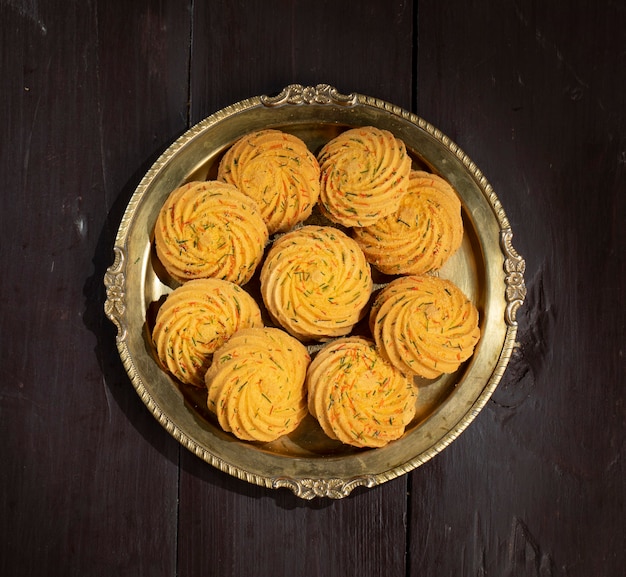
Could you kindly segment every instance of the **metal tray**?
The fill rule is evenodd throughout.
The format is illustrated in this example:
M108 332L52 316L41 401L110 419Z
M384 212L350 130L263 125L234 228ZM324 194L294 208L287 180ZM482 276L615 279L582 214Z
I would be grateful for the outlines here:
M445 448L470 424L491 396L505 370L516 341L516 313L525 298L524 261L512 247L512 231L497 196L476 165L450 139L421 118L387 102L359 94L340 94L335 88L324 84L311 87L290 84L279 95L254 97L226 107L189 129L160 156L139 184L126 209L113 247L114 261L104 276L107 297L104 307L106 315L117 327L117 348L133 386L152 414L176 440L209 464L229 474L255 484L273 488L287 487L304 500L316 497L343 498L358 486L373 487L413 470ZM153 228L160 207L173 188L191 180L214 178L221 154L239 137L256 129L272 127L293 133L305 141L313 153L347 127L372 125L391 131L405 142L415 166L441 175L451 183L461 196L465 235L462 247L438 274L455 282L474 301L480 312L481 339L472 358L456 372L433 381L421 382L416 416L403 437L383 448L364 450L349 447L327 438L311 416L293 433L269 444L245 443L222 431L206 407L206 392L195 390L174 380L159 367L149 335L158 301L174 288L164 281L153 251Z

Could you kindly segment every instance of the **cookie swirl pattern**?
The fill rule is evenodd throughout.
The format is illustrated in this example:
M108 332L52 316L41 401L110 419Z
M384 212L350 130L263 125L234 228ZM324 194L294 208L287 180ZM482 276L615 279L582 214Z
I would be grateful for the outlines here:
M348 227L355 226L368 226L384 216L396 211L407 189L411 163L404 142L394 136L391 132L373 127L361 127L347 130L327 143L320 151L318 155L321 171L320 205L322 213L334 222Z
M255 200L258 204L270 234L286 231L310 216L319 196L320 188L320 169L317 159L308 149L305 143L294 135L273 129L267 129L246 135L236 142L229 148L220 162L217 179L233 184L241 191Z
M408 190L403 198L397 211L379 220L372 225L354 229L354 237L370 263L383 273L392 275L403 274L422 274L439 270L460 247L463 236L463 223L461 215L461 203L453 188L442 177L422 171L411 171Z
M268 327L243 329L234 334L214 355L213 362L204 379L208 390L208 407L217 417L221 427L242 440L269 442L295 430L307 413L305 378L310 359L308 352L300 342L280 329Z
M232 185L218 181L190 182L174 190L168 198L159 213L155 228L155 244L157 255L168 273L179 282L200 278L218 278L242 285L249 281L262 258L264 249L269 237L268 231L255 202Z
M456 371L460 365L472 355L480 336L478 311L464 293L451 281L437 277L412 275L395 279L378 294L371 308L369 320L371 330L378 348L391 363L405 374L430 379Z
M381 447L402 436L415 414L417 390L409 379L385 360L379 353L371 340L358 337L344 337L325 345L317 354L310 365L307 380L309 410L329 437L356 447Z
M243 327L263 327L261 312L255 300L243 289L231 282L218 279L196 279L188 282L175 289L167 298L159 309L152 333L152 337L159 360L170 373L184 383L200 387L204 387L204 374L210 365L214 352L236 331Z
M261 291L263 300L273 320L294 336L304 341L313 340L322 340L347 334L363 316L372 290L371 268L355 241L339 230L328 226L308 225L292 231L277 239L268 253L261 270Z

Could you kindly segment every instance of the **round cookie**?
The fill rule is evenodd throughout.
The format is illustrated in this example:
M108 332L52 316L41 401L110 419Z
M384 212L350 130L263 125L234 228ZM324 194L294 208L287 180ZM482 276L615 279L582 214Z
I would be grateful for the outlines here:
M295 430L307 413L305 382L306 370L311 359L304 345L279 328L245 328L237 332L215 353L212 364L205 376L205 382L208 389L208 407L217 417L221 427L242 440L269 442Z
M218 169L218 179L232 184L257 202L270 234L287 231L310 216L319 196L320 186L320 171L318 162L302 140L295 136L275 129L267 129L245 135L229 148L220 162Z
M318 155L321 173L320 207L322 213L334 222L347 227L356 226L368 226L384 216L396 211L407 189L411 163L404 142L394 136L391 132L370 126L348 129L324 145Z
M407 375L433 379L444 373L452 373L472 355L480 336L478 310L461 290L451 281L428 275L422 276L414 275L396 278L377 295L370 311L369 324L378 349L394 366Z
M372 341L359 337L345 337L326 344L317 354L309 368L307 380L309 410L329 437L357 447L381 447L402 436L415 414L417 391L411 380L390 364L380 355Z
M402 199L396 212L382 218L370 226L354 228L353 237L359 245L370 263L383 273L392 275L407 274L423 274L440 269L445 263L460 247L463 236L463 223L461 215L461 203L453 188L442 177L422 171L411 171L407 193Z
M240 287L231 282L218 279L196 279L188 282L175 289L167 298L159 309L152 333L152 337L158 357L164 367L181 382L200 387L204 386L204 375L210 364L213 354L236 330L246 327L263 327L260 309L252 297Z
M339 230L329 226L310 225L299 228L276 239L266 258L261 270L261 291L263 300L272 319L294 336L302 340L322 340L347 334L363 316L372 290L371 268L355 241Z
M269 237L267 229L256 203L232 185L218 181L190 182L172 191L159 213L155 227L155 244L157 256L168 273L179 282L202 278L217 278L242 285L249 281L262 258L264 249Z

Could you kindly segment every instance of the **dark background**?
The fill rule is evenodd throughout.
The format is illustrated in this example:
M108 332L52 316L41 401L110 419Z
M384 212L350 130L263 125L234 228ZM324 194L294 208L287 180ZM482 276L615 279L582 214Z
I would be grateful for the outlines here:
M431 0L207 1L1 0L0 5L0 265L0 575L5 576L372 576L618 577L624 574L624 424L626 116L626 4L620 0ZM301 501L289 491L259 488L217 471L178 445L145 408L124 372L115 347L115 328L103 315L103 274L113 259L111 249L123 210L139 180L159 154L187 128L226 105L252 96L275 93L290 83L329 83L343 93L360 92L412 110L443 131L475 161L499 195L514 232L513 244L526 261L527 300L519 313L519 344L496 394L467 430L445 451L411 473L370 490L360 489L344 500Z

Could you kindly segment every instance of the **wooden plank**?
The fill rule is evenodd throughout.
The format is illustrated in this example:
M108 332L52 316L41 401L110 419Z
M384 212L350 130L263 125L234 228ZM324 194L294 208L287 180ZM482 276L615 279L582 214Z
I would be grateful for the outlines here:
M624 566L624 486L620 465L624 456L623 372L624 308L614 303L624 288L624 208L625 60L623 46L626 18L622 6L581 1L565 3L447 3L423 1L419 4L418 112L454 139L483 171L501 199L515 232L514 245L527 261L528 300L520 313L519 347L493 400L464 434L441 455L412 475L410 574L427 574L437 565L439 575L620 575Z
M186 126L189 19L172 1L155 7L149 2L119 3L5 2L0 5L2 77L0 81L4 133L0 150L0 172L2 178L0 311L2 342L0 412L1 458L0 575L174 575L179 448L142 405L123 370L115 346L113 326L103 317L103 273L112 262L112 244L123 208L149 161Z
M192 119L196 121L234 102L261 94L273 94L293 82L305 85L330 84L343 93L358 92L387 100L408 109L412 103L412 60L413 8L411 3L394 0L386 2L377 0L355 9L354 4L345 0L322 0L318 2L286 2L278 0L253 3L237 0L233 2L198 3L195 8L191 74L192 91L191 96Z
M355 10L352 2L280 3L221 2L195 4L191 87L192 119L196 121L224 106L255 95L276 93L291 82L309 85L326 82L345 92L357 91L411 107L412 53L410 49L413 22L411 6L401 2L369 2L364 10ZM286 490L272 491L244 483L214 470L186 452L181 458L180 539L179 574L193 576L207 571L219 576L268 575L365 575L404 576L405 568L406 477L371 490L359 490L345 500L302 501Z
M303 501L286 490L270 490L250 485L195 462L186 463L184 458L181 477L180 534L185 537L180 541L179 575L197 575L203 571L216 575L304 575L348 574L405 576L405 523L406 479L397 479L375 489L358 489L349 497L339 501L327 500Z

